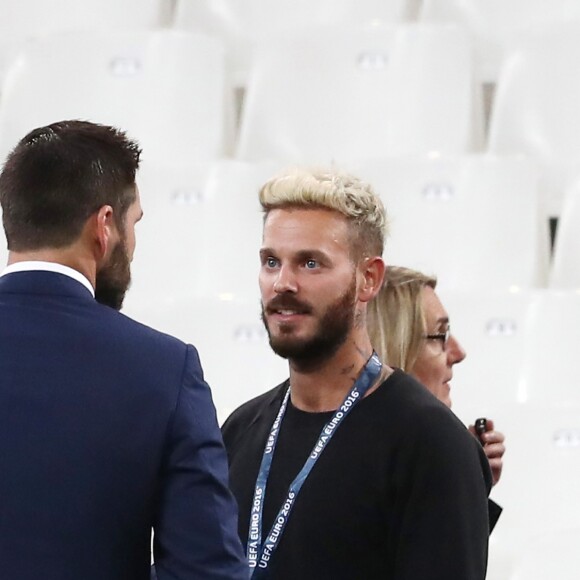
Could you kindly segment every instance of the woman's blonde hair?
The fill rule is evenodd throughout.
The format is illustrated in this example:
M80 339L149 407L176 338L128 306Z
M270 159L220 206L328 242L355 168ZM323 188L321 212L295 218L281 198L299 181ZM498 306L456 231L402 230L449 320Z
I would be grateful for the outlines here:
M436 278L404 267L389 266L379 294L367 306L367 325L372 345L383 362L392 367L396 367L408 372L412 371L421 348L426 326L422 297L422 289L427 286L436 289Z
M269 180L260 190L259 199L266 216L270 210L294 207L303 208L323 208L336 211L346 217L350 225L353 255L357 259L366 255L382 255L386 230L386 214L381 200L369 184L347 173L332 169L310 169L296 168Z

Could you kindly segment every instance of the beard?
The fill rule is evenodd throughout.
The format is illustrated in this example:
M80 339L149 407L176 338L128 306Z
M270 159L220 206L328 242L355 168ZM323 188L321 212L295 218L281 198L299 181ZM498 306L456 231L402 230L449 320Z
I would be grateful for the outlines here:
M109 306L119 311L122 307L125 296L131 282L130 261L128 255L127 247L124 239L122 239L113 250L109 261L97 272L95 288L95 297L98 302L104 305Z
M352 283L345 293L334 302L330 304L319 318L317 326L313 334L306 338L298 338L292 335L292 325L280 325L279 334L274 336L269 327L266 314L276 310L291 309L306 314L312 314L313 308L309 305L299 301L291 294L283 294L275 297L265 308L262 304L262 320L268 333L270 346L275 353L283 358L291 360L295 365L303 369L313 368L332 357L345 341L354 324L355 310L356 282L354 278Z

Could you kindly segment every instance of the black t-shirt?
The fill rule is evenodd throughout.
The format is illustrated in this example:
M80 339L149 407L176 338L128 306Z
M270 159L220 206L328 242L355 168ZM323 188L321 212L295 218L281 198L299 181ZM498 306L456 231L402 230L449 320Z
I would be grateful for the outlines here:
M396 371L378 389L359 402L338 428L303 486L269 566L269 577L278 580L396 579L401 580L483 580L485 576L488 538L487 499L491 481L488 462L480 446L456 417L421 385L400 371ZM240 508L239 532L243 543L247 543L251 502L265 443L287 387L283 385L243 405L224 423L223 432L230 464L230 482ZM288 487L303 465L331 413L305 413L289 405L281 425L266 491L262 537L267 534L286 496Z
M333 416L335 412L313 413L301 411L293 406L289 400L278 439L267 484L267 492L264 507L263 525L264 537L271 528L281 506L286 499L290 485L303 466L317 441L324 426Z

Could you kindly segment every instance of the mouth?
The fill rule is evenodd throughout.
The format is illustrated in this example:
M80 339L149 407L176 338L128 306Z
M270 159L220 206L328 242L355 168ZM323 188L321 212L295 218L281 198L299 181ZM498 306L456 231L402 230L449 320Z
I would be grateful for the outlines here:
M270 317L279 322L288 322L296 320L301 317L306 316L307 312L303 310L285 309L268 309L268 313Z
M271 317L276 319L291 320L304 315L310 314L311 310L307 305L294 301L284 300L280 300L273 299L266 308L266 313Z

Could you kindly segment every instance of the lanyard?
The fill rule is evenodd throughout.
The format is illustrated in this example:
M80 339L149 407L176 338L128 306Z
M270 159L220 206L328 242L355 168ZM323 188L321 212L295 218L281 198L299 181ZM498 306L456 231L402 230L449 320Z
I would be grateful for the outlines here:
M266 485L280 429L280 425L286 410L290 394L290 387L286 392L281 406L270 431L264 451L257 479L251 508L247 550L247 555L250 568L250 577L255 580L267 567L282 534L300 489L326 446L342 421L364 395L380 374L382 364L374 351L351 390L333 416L323 428L318 439L304 465L290 486L287 497L277 515L263 545L262 544L262 519Z

